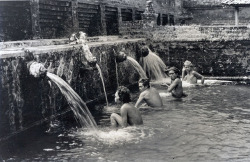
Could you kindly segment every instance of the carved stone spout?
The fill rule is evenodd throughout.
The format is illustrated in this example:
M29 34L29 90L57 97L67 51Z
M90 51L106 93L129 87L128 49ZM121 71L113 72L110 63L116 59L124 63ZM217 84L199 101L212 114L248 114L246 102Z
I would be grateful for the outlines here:
M141 57L145 57L148 56L149 52L148 47L147 46L143 46L140 51L141 55Z
M47 70L42 63L39 63L35 61L35 57L34 57L33 53L28 50L24 50L25 54L24 55L24 59L27 63L27 68L30 74L37 78L40 77L45 77L47 72Z
M47 72L47 70L42 63L39 63L35 61L31 61L27 63L27 67L29 71L30 74L32 75L36 78L41 77L45 77Z
M122 62L126 60L127 59L127 55L122 51L120 51L119 54L117 54L115 55L117 63L118 62Z
M87 44L82 44L81 50L82 48L83 52L83 53L89 66L91 67L95 67L97 62L97 61L96 57L94 57L89 48Z

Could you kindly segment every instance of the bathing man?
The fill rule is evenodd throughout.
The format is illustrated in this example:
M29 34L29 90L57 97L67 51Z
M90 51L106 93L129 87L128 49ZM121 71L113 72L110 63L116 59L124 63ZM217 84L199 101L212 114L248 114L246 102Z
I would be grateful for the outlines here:
M182 70L182 80L185 81L186 81L191 84L197 84L197 78L200 78L201 80L201 84L204 84L204 77L193 69L193 65L190 61L186 60L184 63L184 66Z
M148 106L153 107L161 107L163 105L162 100L160 96L158 91L154 88L149 86L151 85L150 84L149 79L140 79L139 82L139 87L140 91L142 91L135 105L136 109L137 107L138 109L144 100L146 102Z
M178 98L184 97L188 96L184 93L183 92L182 82L180 78L179 77L179 71L176 67L172 67L168 69L165 72L169 75L171 79L171 83L168 87L167 92L172 94L173 97Z
M110 117L112 127L127 127L128 125L132 126L133 125L139 125L143 124L143 121L140 113L139 110L134 107L135 106L130 103L131 102L130 93L129 89L123 86L120 86L115 94L115 102L120 103L118 102L122 102L123 104L120 110L120 112L121 116L115 113L112 113Z

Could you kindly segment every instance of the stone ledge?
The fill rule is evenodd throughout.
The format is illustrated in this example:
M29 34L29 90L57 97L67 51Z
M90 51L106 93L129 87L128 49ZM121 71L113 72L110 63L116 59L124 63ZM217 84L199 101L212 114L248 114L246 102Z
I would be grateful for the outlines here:
M78 48L82 46L79 44L72 45L66 44L62 44L60 45L53 45L37 46L21 47L17 47L7 48L0 51L0 59L6 58L17 57L23 57L25 53L24 50L28 50L30 51L34 54L38 54L50 52L59 52L63 51L72 50L75 48ZM103 42L92 42L86 43L90 46L88 47L94 47L104 45L110 45L120 43L136 42L141 41L145 41L145 39L143 38L140 38L136 39L120 39L111 41L111 40Z

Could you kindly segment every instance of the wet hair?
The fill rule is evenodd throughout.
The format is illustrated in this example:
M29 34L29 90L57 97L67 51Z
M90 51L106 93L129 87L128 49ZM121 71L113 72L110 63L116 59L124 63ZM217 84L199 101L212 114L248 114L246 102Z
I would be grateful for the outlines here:
M131 101L130 95L130 91L127 87L123 86L119 86L117 92L118 92L119 100L124 103L127 103Z
M184 62L184 67L185 65L188 66L193 67L193 63L192 65L191 61L187 60Z
M139 83L142 83L144 87L148 87L149 89L150 85L150 79L146 78L143 78L139 80Z
M170 67L169 69L165 70L165 74L166 72L168 75L169 71L173 70L171 71L175 71L173 72L176 73L178 78L180 74L180 70L178 68L174 67Z

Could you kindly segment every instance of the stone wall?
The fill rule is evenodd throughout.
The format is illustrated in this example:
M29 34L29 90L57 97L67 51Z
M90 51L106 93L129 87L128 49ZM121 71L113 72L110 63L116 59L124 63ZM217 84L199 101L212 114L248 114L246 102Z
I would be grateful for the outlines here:
M31 16L30 3L27 1L17 1L13 2L5 1L1 1L0 4L0 42L4 41L5 40L12 40L31 39L33 36L31 25L31 19L30 14Z
M186 21L185 23L191 25L189 24L204 25L234 25L235 23L234 8L233 6L224 6L222 5L220 0L184 0L183 3L183 8L187 10L188 13L192 14L193 18ZM239 25L247 25L250 23L249 19L250 11L250 7L245 6L247 7L240 7L239 18Z
M45 121L50 121L53 116L69 111L69 106L56 85L45 78L44 79L32 77L27 70L27 63L23 57L23 52L21 48L15 48L17 49L5 55L1 55L0 64L0 128L0 139L9 135L19 132L35 125L38 125ZM67 81L70 85L86 103L95 102L89 109L93 111L95 105L99 102L104 104L105 100L102 84L98 70L90 68L81 63L84 56L78 46L73 47L59 45L57 46L49 46L25 47L34 53L36 62L44 63L46 68L48 68L50 72L57 74L58 69L61 69L60 77ZM97 59L97 63L100 67L103 75L107 93L113 95L117 87L117 78L116 73L114 51L117 52L124 48L126 49L126 54L136 59L137 57L137 45L141 42L140 40L134 41L127 40L117 43L108 42L104 43L90 44L90 50ZM139 75L130 64L127 60L118 64L118 84L127 86L136 83L139 79Z
M177 41L156 41L150 42L150 46L152 50L159 54L159 56L163 59L167 66L175 66L181 69L185 60L190 60L196 67L199 72L204 75L213 76L245 76L250 74L250 41L246 40L240 41Z
M200 26L192 25L190 26L178 26L170 27L172 26L159 27L152 29L144 30L144 33L153 40L160 41L201 41L205 40L210 41L219 41L240 40L250 40L250 28L243 26L236 27L234 26Z

